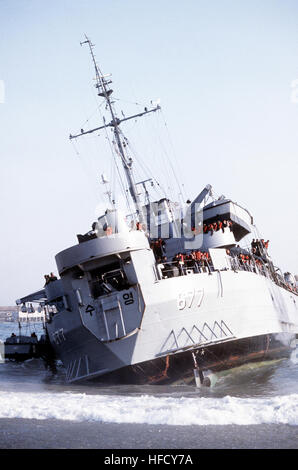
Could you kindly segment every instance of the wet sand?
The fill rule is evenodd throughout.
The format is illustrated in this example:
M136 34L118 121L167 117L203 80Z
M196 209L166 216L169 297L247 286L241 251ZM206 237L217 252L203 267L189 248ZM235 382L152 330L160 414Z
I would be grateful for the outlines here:
M0 449L7 449L298 449L298 426L280 425L257 425L241 426L237 425L217 426L213 425L203 426L181 426L107 423L89 422L80 422L56 420L16 419L0 419Z

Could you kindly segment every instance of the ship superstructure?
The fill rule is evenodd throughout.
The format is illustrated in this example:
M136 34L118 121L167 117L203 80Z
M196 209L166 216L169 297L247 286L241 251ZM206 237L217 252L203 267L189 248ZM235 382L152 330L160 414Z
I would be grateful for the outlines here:
M129 117L118 118L111 97L110 78L102 74L96 62L91 41L87 38L83 43L89 46L96 75L96 87L99 96L105 100L112 120L93 129L70 136L71 140L104 128L112 128L116 149L124 170L135 211L129 218L113 204L92 224L92 229L78 237L78 243L55 255L60 279L50 278L42 290L20 299L19 304L38 302L47 310L47 335L57 357L62 361L66 371L66 381L73 382L89 379L98 379L147 383L190 381L196 378L198 383L203 383L205 371L226 369L246 362L288 356L295 346L295 336L298 331L298 300L296 286L278 272L268 253L268 243L260 239L254 239L249 249L243 250L238 244L252 231L254 222L250 213L234 201L223 196L215 199L211 186L207 185L194 200L179 206L166 197L152 202L148 196L144 205L141 200L133 172L133 162L126 149L126 140L120 127L123 122L159 110L159 105Z

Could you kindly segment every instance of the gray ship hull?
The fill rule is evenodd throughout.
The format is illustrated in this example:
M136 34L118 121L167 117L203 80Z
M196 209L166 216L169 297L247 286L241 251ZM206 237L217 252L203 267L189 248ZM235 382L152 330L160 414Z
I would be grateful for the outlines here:
M294 335L290 334L285 334L281 342L279 333L276 335L272 334L232 341L219 345L211 345L204 348L199 348L156 359L147 361L136 365L126 366L112 372L97 376L87 378L88 381L115 384L184 384L195 384L194 371L194 365L192 353L196 353L197 364L200 371L204 373L219 372L255 362L275 360L291 357L290 356L294 349Z
M293 294L278 286L271 280L254 272L226 270L222 271L195 273L151 283L140 284L132 291L121 291L121 297L128 298L128 293L133 292L135 303L129 306L120 305L119 294L107 294L110 303L105 307L107 299L93 302L88 298L78 311L64 311L55 315L47 325L49 337L57 355L65 365L67 382L75 382L93 379L137 383L151 383L189 381L193 378L194 354L200 370L217 371L232 368L249 362L289 357L295 345L295 337L298 330L296 301ZM117 297L119 306L112 302L113 295ZM81 284L81 294L84 298L84 291ZM117 326L123 320L123 328ZM118 333L113 335L116 326Z

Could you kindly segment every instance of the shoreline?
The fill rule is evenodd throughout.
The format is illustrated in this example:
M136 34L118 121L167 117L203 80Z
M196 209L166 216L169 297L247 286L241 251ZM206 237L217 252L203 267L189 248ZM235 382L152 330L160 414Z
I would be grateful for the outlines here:
M51 419L44 420L13 418L0 418L0 449L151 449L298 449L298 436L297 427L283 424L235 425L179 426L139 424L127 424L67 421Z

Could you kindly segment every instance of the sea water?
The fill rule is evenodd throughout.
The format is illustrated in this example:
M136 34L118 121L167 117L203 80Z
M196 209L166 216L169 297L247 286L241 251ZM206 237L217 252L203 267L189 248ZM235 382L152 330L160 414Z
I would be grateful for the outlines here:
M198 388L188 385L170 386L158 385L132 386L126 385L110 386L106 384L65 384L65 371L61 363L54 375L46 369L42 360L32 359L20 364L13 362L0 363L0 418L17 419L59 420L78 422L89 422L126 424L131 423L155 425L192 426L254 425L263 424L284 424L292 426L298 426L298 351L296 350L289 359L247 365L217 375L212 388ZM4 341L13 332L18 333L17 323L1 323L0 328L0 340ZM35 329L38 335L42 334L42 325L31 325L29 333Z

